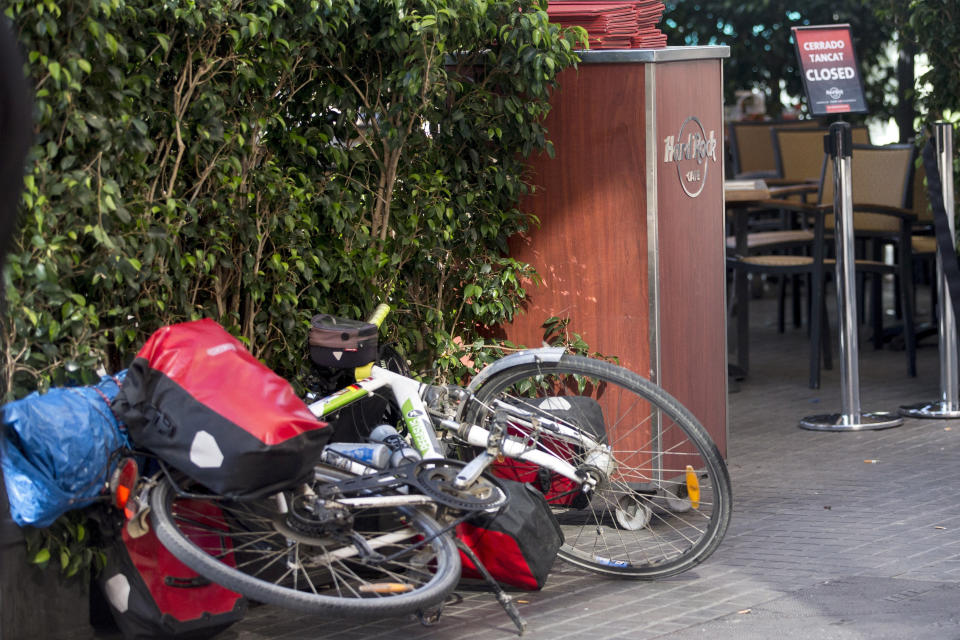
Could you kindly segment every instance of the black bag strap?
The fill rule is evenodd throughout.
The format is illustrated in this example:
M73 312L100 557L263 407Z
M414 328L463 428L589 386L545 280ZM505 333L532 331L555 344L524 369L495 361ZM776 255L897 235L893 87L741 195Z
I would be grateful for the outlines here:
M932 139L927 141L923 149L922 157L927 179L929 198L933 212L937 249L940 255L941 267L951 299L955 320L960 322L960 267L956 250L954 238L950 230L949 221L942 195L942 182L940 174L935 146Z

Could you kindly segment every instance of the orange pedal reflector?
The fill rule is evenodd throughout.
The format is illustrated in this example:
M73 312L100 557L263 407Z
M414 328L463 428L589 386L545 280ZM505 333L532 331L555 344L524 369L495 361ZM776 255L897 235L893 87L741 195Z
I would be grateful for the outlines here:
M358 590L362 593L391 594L403 593L411 591L415 588L413 585L405 583L391 583L373 583L361 585Z
M117 485L116 491L115 504L118 506L125 507L130 497L131 492L131 488L123 485Z
M691 465L686 465L686 478L687 496L690 502L691 508L698 509L700 502L700 490L699 479L694 469Z

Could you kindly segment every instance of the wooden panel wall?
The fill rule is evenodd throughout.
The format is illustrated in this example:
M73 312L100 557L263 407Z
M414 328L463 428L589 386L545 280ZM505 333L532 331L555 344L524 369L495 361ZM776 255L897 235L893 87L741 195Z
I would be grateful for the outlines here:
M528 311L507 329L509 339L530 346L540 346L542 337L541 323L550 316L571 317L571 328L582 335L594 350L619 357L624 366L645 375L649 372L646 197L644 133L644 65L586 64L564 72L546 124L557 155L553 160L545 155L533 160L537 192L522 205L540 218L541 226L512 244L513 255L535 265L544 280L543 287L533 290Z
M659 64L656 68L656 102L658 143L658 213L660 288L660 384L686 406L706 427L722 452L726 455L726 383L727 377L724 292L725 282L723 201L722 94L721 60L702 60ZM664 138L677 135L687 117L698 117L707 136L712 131L717 139L716 160L706 159L701 193L695 199L683 191L676 167L664 162ZM682 170L687 170L693 165L685 163Z
M710 164L701 195L692 199L681 190L676 166L663 164L663 137L677 134L687 116L695 116L718 138L717 159L723 161L720 60L651 63L590 63L564 72L546 123L557 157L540 156L533 161L537 191L521 205L541 219L541 226L511 243L514 257L534 264L544 280L543 286L532 290L527 312L503 329L508 339L531 348L542 344L541 323L550 316L571 317L571 328L582 335L593 350L618 357L621 365L656 380L699 417L725 454L726 448L726 367L724 295L722 168L719 162ZM651 358L651 277L649 266L648 194L656 191L660 305L659 330L660 369ZM655 175L647 160L646 70L655 67L657 139ZM656 174L656 185L647 184Z

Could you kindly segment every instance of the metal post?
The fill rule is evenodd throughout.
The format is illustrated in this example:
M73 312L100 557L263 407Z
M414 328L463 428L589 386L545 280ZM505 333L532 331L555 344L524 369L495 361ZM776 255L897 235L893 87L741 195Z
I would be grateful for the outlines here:
M900 408L900 415L919 418L960 418L960 404L958 384L959 377L957 331L950 295L942 265L942 256L938 249L936 262L937 266L938 322L940 378L941 387L939 401L904 406ZM934 127L938 169L941 176L943 202L951 237L955 237L953 167L953 125L945 122L937 122Z
M856 291L851 167L852 161L852 137L849 123L839 122L831 125L826 140L826 147L833 158L834 172L834 210L836 253L836 267L835 274L840 343L841 413L809 416L801 419L799 427L814 430L847 431L888 428L902 425L903 419L895 414L884 412L862 413L860 404L857 327Z

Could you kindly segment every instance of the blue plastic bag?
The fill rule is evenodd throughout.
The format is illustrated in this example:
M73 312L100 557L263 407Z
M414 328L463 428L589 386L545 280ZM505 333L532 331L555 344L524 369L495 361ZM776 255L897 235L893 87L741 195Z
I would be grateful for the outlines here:
M104 376L97 385L80 387L55 388L42 395L35 392L24 398L4 405L2 409L2 430L0 434L0 460L13 520L20 526L47 527L64 512L88 505L101 491L115 464L112 454L122 447L129 447L129 442L110 409L110 403L119 391L119 383L125 375L124 371L114 377Z

